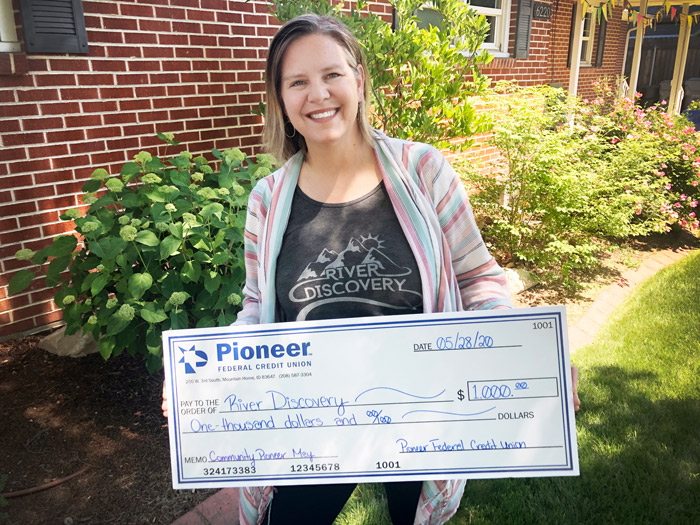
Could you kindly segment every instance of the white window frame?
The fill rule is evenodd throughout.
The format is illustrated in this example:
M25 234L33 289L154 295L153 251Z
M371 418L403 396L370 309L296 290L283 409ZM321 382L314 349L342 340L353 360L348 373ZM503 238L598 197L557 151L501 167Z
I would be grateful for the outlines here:
M464 2L474 11L485 16L490 16L496 18L496 27L493 32L494 36L494 43L484 43L480 48L487 50L493 55L497 57L508 57L508 51L510 20L511 0L501 0L502 7L498 9L474 6L470 5L468 0ZM430 0L423 5L423 9L434 9L434 2Z
M592 66L593 50L595 43L595 39L596 19L595 14L592 9L589 9L584 18L581 25L581 65L586 66ZM584 32L587 19L589 22L589 33L587 37Z
M472 10L481 15L489 17L494 17L496 22L496 26L493 30L494 38L494 43L485 43L480 47L487 50L495 56L508 56L509 33L510 25L511 0L501 0L501 8L490 8L474 6L466 2Z
M12 0L0 0L0 52L17 52L21 51L21 47L17 35L13 9L12 6Z

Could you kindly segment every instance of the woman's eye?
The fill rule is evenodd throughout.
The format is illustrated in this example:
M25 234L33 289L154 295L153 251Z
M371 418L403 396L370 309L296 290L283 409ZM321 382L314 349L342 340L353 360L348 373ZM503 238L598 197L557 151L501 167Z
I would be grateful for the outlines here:
M294 87L298 86L303 85L303 81L299 80L292 82L291 86Z
M330 73L328 76L328 78L336 78L340 76L340 74L336 73Z

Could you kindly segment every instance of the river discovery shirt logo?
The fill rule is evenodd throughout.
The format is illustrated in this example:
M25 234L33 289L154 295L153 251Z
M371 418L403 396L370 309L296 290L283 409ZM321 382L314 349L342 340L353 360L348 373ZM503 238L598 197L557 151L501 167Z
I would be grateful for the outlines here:
M203 351L197 350L194 345L189 349L178 347L182 355L181 359L177 362L184 364L185 372L187 374L192 374L196 373L196 369L205 366L208 361L208 355Z
M407 276L411 275L411 269L397 265L382 249L383 241L369 234L367 237L351 238L345 248L338 253L327 248L323 249L313 262L306 266L289 292L289 299L296 303L307 303L301 310L297 320L305 320L311 311L318 307L332 303L351 302L367 303L383 307L408 310L412 309L407 303L412 302L404 295L413 295L421 297L421 291L406 289ZM394 296L394 304L376 298L386 298ZM367 298L372 295L373 299Z

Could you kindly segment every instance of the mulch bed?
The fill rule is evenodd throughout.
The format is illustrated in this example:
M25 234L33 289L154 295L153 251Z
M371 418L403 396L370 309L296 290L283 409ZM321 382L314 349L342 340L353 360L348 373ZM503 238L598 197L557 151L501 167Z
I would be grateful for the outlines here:
M162 375L149 376L141 362L127 355L105 361L97 354L79 358L53 356L36 346L40 338L35 336L0 343L0 478L7 476L4 488L0 485L0 494L35 488L86 469L74 478L54 486L23 496L6 498L8 505L0 508L0 521L11 525L60 524L170 524L216 491L174 491L171 485L167 424L160 411Z

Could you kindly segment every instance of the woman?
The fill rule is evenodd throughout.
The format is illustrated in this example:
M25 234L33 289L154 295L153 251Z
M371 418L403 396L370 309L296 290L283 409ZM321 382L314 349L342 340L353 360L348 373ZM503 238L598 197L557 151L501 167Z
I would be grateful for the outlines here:
M250 196L245 236L247 274L243 305L236 324L244 324L409 313L501 308L511 306L505 275L487 251L476 226L464 187L442 155L430 146L390 138L370 128L367 117L368 86L366 65L357 41L343 24L329 17L305 15L287 22L273 39L268 55L266 74L267 108L264 139L270 153L287 162L279 170L259 182ZM253 487L240 490L241 523L331 523L351 493L355 485L330 485L322 487ZM393 523L443 523L455 512L464 488L464 481L385 483ZM401 275L400 286L391 285L393 279L380 280L387 286L362 291L346 285L352 272L342 270L362 262L358 255L371 247L384 258L383 271ZM341 286L304 287L312 280L317 284L319 279Z

